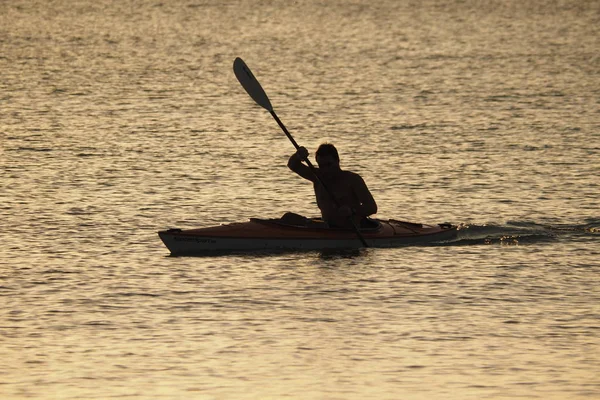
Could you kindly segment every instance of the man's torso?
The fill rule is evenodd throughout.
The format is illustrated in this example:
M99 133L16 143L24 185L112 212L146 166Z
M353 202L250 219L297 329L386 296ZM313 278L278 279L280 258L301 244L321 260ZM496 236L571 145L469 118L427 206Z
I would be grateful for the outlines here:
M339 207L345 205L355 209L361 205L355 193L354 186L358 176L354 173L349 171L340 171L340 173L332 179L321 178L327 187L327 191L319 182L314 182L314 188L318 206L321 210L324 219L329 219ZM331 199L331 195L335 196L335 200Z

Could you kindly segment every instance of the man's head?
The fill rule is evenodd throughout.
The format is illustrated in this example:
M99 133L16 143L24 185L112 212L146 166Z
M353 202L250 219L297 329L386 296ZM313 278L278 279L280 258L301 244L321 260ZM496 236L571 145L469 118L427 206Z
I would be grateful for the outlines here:
M336 148L333 144L327 143L322 143L317 150L316 155L317 159L321 156L330 156L334 158L338 163L339 161L339 156L338 152Z
M319 147L316 153L316 160L319 166L319 169L326 175L337 172L340 168L340 164L339 155L334 145L329 143L322 143Z

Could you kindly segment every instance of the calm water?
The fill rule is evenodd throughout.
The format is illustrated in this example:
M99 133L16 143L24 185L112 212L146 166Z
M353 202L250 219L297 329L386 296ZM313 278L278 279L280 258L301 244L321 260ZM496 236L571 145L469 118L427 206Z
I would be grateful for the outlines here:
M0 398L5 399L283 399L596 399L600 397L600 216L598 198L600 187L600 3L596 1L287 1L14 1L0 2L0 232ZM299 253L192 258L170 258L155 232L168 227L190 228L296 212L314 216L317 212L310 185L290 173L284 165L293 148L267 112L255 105L235 80L231 64L238 55L248 63L269 94L276 111L300 144L314 150L325 139L339 146L344 167L362 173L379 204L379 217L463 224L459 241L447 245L366 250L343 254Z

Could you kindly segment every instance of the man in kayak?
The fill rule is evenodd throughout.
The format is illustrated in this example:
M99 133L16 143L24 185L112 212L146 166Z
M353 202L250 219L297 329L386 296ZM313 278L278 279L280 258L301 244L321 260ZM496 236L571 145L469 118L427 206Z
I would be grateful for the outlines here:
M287 165L293 171L303 178L313 182L318 207L320 208L323 220L333 227L352 228L352 218L356 226L360 226L362 221L367 217L377 212L377 206L374 199L361 176L355 173L341 169L339 157L337 150L333 144L324 143L320 145L316 153L316 160L319 167L314 171L302 161L307 160L309 154L307 148L301 147L290 157Z

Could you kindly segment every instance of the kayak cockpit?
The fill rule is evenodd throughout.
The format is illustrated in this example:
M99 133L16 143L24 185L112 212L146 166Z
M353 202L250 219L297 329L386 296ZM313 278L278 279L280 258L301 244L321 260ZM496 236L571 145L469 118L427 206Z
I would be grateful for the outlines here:
M273 224L282 227L288 227L296 229L325 230L332 231L353 231L353 228L332 227L327 222L320 218L308 218L298 214L287 212L280 218L263 219L259 218L250 218L250 221L263 224ZM382 228L381 221L373 219L366 218L361 221L359 228L361 232L377 232Z

